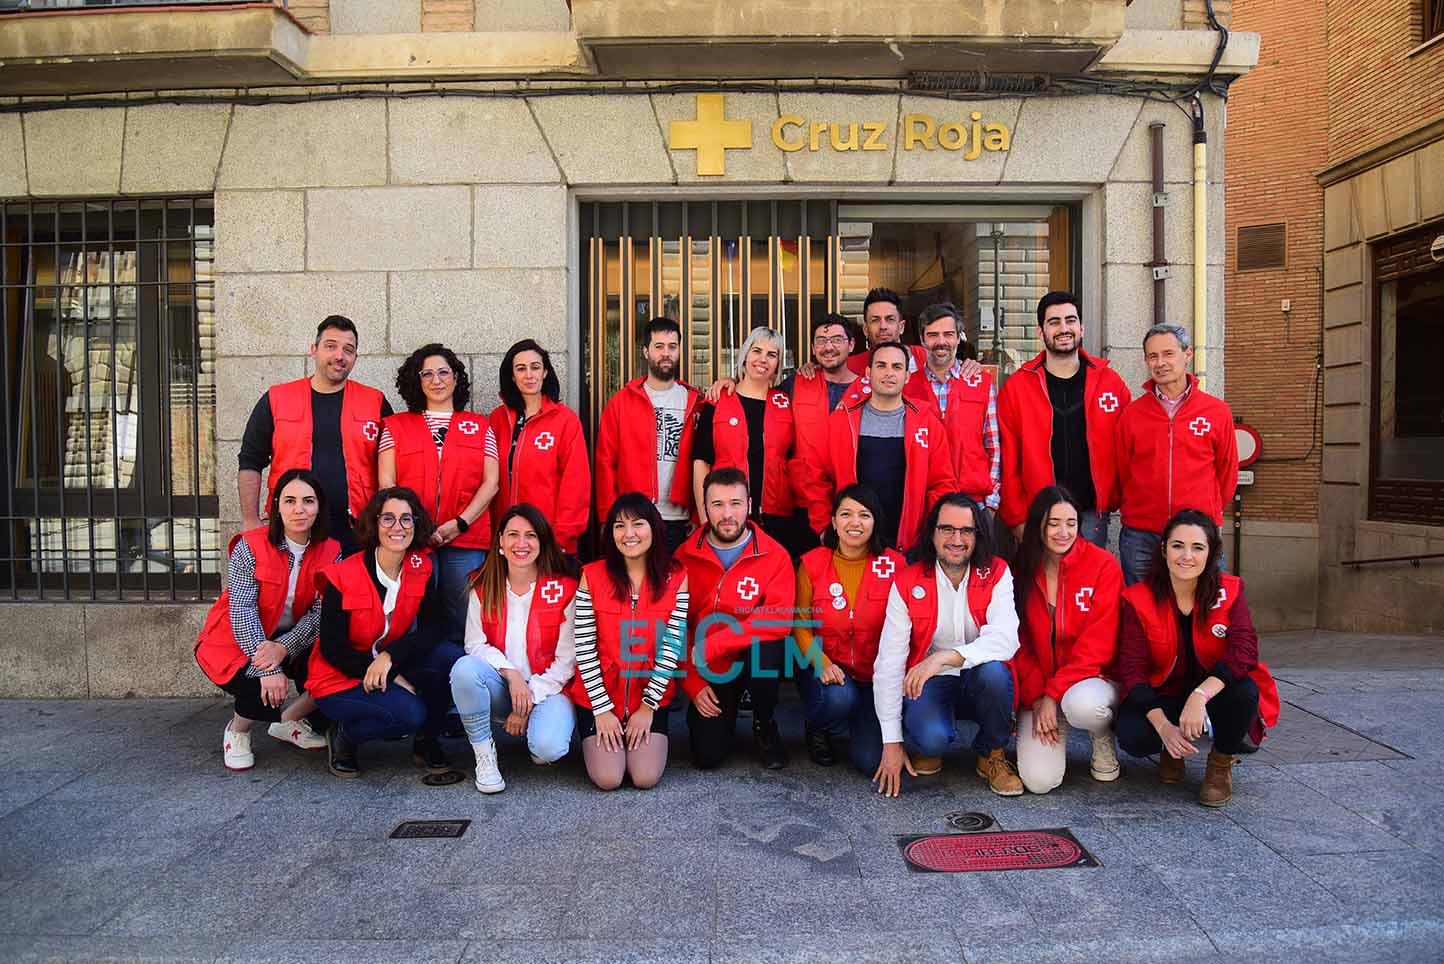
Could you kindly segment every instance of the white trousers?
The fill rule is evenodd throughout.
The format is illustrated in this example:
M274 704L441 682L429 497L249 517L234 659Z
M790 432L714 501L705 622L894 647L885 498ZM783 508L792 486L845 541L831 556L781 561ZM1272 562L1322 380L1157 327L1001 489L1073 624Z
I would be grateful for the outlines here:
M1019 776L1029 792L1044 795L1060 785L1065 774L1067 737L1071 726L1085 730L1094 736L1108 734L1120 699L1118 688L1109 681L1096 677L1079 681L1068 689L1061 700L1058 724L1058 741L1050 746L1035 737L1033 726L1034 712L1029 708L1019 713L1017 727L1017 757Z

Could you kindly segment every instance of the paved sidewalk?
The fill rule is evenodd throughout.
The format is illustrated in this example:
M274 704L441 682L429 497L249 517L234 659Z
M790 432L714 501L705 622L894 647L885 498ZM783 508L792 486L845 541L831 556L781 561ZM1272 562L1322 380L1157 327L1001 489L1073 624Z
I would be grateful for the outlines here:
M255 769L241 775L224 772L217 747L228 705L222 701L0 702L0 961L80 961L719 961L1424 961L1444 959L1444 641L1296 633L1264 640L1287 706L1275 740L1236 771L1234 800L1219 812L1194 803L1201 764L1191 763L1185 785L1161 787L1152 761L1125 758L1123 779L1105 786L1087 777L1087 743L1075 736L1066 783L1048 797L997 798L973 774L968 750L951 753L941 776L912 781L899 800L881 800L844 764L825 771L805 760L795 700L784 708L793 766L765 774L745 756L716 774L692 770L676 715L671 766L658 789L605 794L592 790L575 758L552 770L534 768L520 749L502 754L508 790L483 798L467 782L447 788L423 787L402 742L364 748L362 779L342 782L327 775L322 754L304 754L257 733ZM949 875L912 873L898 856L895 835L945 831L944 814L959 810L987 811L1006 829L1068 827L1103 864L1098 868ZM468 818L473 824L460 841L387 839L403 819Z

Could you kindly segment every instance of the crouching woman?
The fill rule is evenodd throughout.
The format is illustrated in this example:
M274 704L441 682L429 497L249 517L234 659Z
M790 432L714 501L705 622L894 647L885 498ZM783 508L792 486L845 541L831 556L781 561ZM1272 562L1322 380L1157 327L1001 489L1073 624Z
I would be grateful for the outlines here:
M1212 741L1198 802L1216 808L1231 800L1234 756L1250 737L1256 745L1278 718L1279 700L1276 683L1258 657L1258 639L1245 599L1242 579L1217 571L1222 537L1209 515L1192 509L1177 512L1164 527L1159 554L1154 557L1146 579L1123 590L1117 672L1125 697L1116 728L1121 748L1135 756L1159 755L1160 780L1173 784L1183 779L1185 759L1199 752L1195 742L1211 731Z

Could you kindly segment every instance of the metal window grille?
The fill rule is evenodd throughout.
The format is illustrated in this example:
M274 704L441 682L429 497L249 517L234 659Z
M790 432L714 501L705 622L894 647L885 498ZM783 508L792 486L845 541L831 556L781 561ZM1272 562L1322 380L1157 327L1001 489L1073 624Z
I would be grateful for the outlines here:
M0 347L0 384L6 408L0 439L0 599L194 600L215 596L222 566L216 488L213 206L211 198L190 198L19 202L0 205L0 306L5 335Z
M1237 229L1237 266L1240 271L1282 268L1286 266L1286 226L1282 223L1241 226Z
M1427 41L1444 33L1444 0L1422 0L1422 41Z

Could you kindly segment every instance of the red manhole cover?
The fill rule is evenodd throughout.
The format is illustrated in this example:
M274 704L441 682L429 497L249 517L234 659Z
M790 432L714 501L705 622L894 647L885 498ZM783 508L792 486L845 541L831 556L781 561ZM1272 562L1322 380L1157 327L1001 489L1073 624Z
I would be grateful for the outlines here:
M926 872L961 872L1048 869L1099 865L1096 860L1066 829L1055 829L905 837L898 840L902 855L913 869Z

